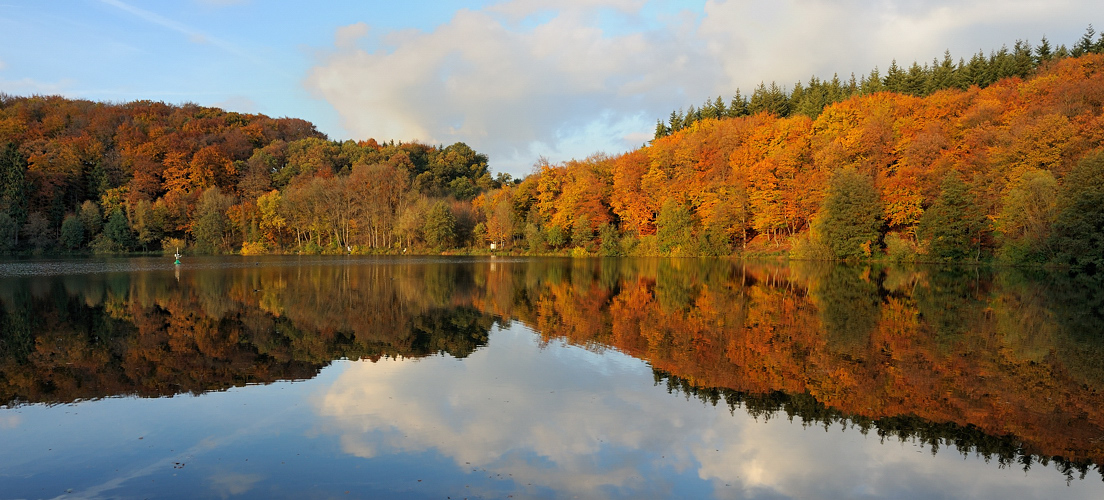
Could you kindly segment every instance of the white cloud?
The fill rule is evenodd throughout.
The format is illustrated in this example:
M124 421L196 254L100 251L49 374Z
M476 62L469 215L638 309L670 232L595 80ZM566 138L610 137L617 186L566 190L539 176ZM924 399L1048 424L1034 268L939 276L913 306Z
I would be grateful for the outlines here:
M35 95L65 95L69 94L68 90L73 86L74 82L69 79L53 82L44 82L29 78L22 78L15 80L0 80L0 87L3 91L12 95L20 95L24 96Z
M590 6L562 11L531 29L516 29L502 22L494 12L459 11L449 23L427 33L405 31L381 35L382 48L372 51L352 48L348 36L351 26L339 29L340 43L312 70L305 84L333 105L343 116L345 128L358 137L412 139L444 143L462 141L489 155L498 170L526 171L537 157L523 154L535 143L544 143L562 154L583 157L595 151L563 151L567 145L582 138L578 131L603 120L609 112L617 116L616 122L639 115L655 99L667 107L686 99L678 94L697 96L713 90L702 83L717 80L702 68L701 54L683 54L678 41L660 31L609 36L597 25ZM615 153L640 144L627 145L615 139L603 148ZM637 125L649 131L655 120L649 119ZM522 6L520 16L536 7ZM699 68L692 73L684 70L688 65Z
M394 454L436 452L463 472L476 470L511 478L518 485L531 485L542 496L600 498L612 491L627 497L671 497L679 473L709 481L717 498L821 498L994 497L1043 498L1063 477L1051 468L1036 467L1030 475L976 459L964 460L959 453L946 448L934 458L926 447L913 443L881 442L875 433L865 437L856 430L805 428L781 415L768 421L756 420L740 410L731 415L723 404L716 408L654 386L646 363L612 351L600 354L552 343L540 350L537 335L517 325L513 329L492 332L489 344L461 361L443 356L418 359L350 363L313 404L321 419L319 433L338 435L343 451L355 456L379 458ZM1068 496L1093 498L1102 488L1088 480Z
M22 418L17 414L13 414L9 415L0 415L0 429L15 429L19 427L22 423Z
M336 29L334 48L321 54L304 85L340 112L346 129L355 136L448 143L461 140L490 155L493 169L519 174L529 170L538 150L556 152L553 162L588 156L597 150L581 150L579 145L593 143L591 130L606 123L632 124L633 132L610 135L599 149L614 154L640 145L636 139L651 134L656 118L665 118L671 110L697 104L716 94L728 97L739 87L747 95L761 82L775 81L787 87L810 77L863 76L876 66L884 70L894 58L902 65L929 62L949 48L955 58L1046 34L1054 43L1062 33L1082 30L1086 12L1093 12L1092 2L988 1L963 5L958 2L888 2L871 0L754 2L749 0L707 1L702 12L652 14L645 2L634 0L515 0L478 10L458 10L450 21L430 31L404 30L373 34L364 22Z
M254 488L258 482L264 479L264 476L257 474L242 474L224 470L208 478L208 482L211 488L222 498L227 498L244 494Z
M603 8L612 9L624 13L631 13L639 11L647 2L643 0L514 0L500 3L489 7L488 11L504 14L515 22L530 16L544 12L583 11L590 11Z
M242 113L257 113L259 108L256 102L248 97L239 95L235 96L232 96L222 101L213 103L212 106L220 108L224 110Z
M354 49L357 40L367 35L369 31L369 26L365 23L359 22L351 25L340 27L337 30L335 37L335 45L338 49L343 50Z

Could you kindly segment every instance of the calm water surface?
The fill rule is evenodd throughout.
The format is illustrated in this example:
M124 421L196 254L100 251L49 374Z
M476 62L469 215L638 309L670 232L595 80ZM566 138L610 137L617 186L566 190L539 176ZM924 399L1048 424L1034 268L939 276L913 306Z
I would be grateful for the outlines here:
M700 260L630 260L306 258L189 258L177 269L169 259L66 260L0 262L0 498L1104 498L1104 289L1097 278L1011 271L756 264Z

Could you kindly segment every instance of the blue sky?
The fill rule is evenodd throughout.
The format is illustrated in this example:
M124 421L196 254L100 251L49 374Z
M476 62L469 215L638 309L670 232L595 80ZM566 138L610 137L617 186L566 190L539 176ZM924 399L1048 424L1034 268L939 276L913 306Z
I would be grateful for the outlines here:
M639 0L390 1L181 0L177 1L105 0L26 1L0 0L0 91L14 95L49 94L103 101L158 100L170 103L192 102L237 111L308 119L332 139L418 140L437 145L461 141L490 156L492 170L524 176L541 156L555 163L600 152L615 154L637 147L650 138L657 118L715 95L731 96L738 87L748 93L761 81L790 85L813 76L864 74L875 67L930 61L949 49L956 59L1023 39L1035 44L1045 35L1053 44L1073 44L1094 21L1104 29L1104 12L1096 1L954 1L820 0L651 2Z

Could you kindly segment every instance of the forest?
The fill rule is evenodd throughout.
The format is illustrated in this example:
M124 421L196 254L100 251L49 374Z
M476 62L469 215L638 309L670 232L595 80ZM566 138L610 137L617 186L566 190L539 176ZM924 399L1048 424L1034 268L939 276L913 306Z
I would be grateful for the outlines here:
M551 164L542 160L524 180L491 174L488 157L461 143L433 146L415 142L331 141L304 120L225 112L219 109L145 101L111 104L42 96L0 96L0 252L23 254L157 251L207 253L388 253L487 252L540 255L665 256L773 255L816 260L855 259L944 262L996 260L1014 264L1054 264L1096 270L1104 265L1104 44L1091 27L1072 49L1016 42L1015 47L953 63L950 56L904 70L894 62L883 77L876 69L857 81L811 79L786 91L773 82L725 104L721 97L657 123L655 139L637 150Z

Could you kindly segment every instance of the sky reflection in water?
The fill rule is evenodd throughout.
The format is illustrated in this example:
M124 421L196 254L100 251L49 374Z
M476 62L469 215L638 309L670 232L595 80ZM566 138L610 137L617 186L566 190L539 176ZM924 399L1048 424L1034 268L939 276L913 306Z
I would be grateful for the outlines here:
M654 383L647 364L610 350L600 353L555 342L545 344L529 330L515 323L511 328L493 331L489 344L462 361L445 355L416 359L337 362L312 380L243 387L204 395L154 399L115 398L54 406L33 405L0 411L4 497L80 498L155 497L299 497L321 492L359 496L456 497L716 498L931 498L935 497L1048 498L1057 490L1067 498L1099 498L1104 488L1092 479L1069 484L1056 471L1004 469L953 453L935 454L914 443L887 442L836 426L826 430L778 417L766 421L669 392Z
M667 390L648 363L597 343L588 349L545 337L516 320L494 325L486 342L459 359L447 354L334 361L309 380L243 386L204 394L154 398L115 397L64 404L33 403L0 409L0 498L300 498L304 497L427 498L867 498L1102 498L1104 487L1097 472L1070 482L1052 466L1006 467L944 448L934 455L928 446L862 433L851 426L808 424L779 412L768 418Z

